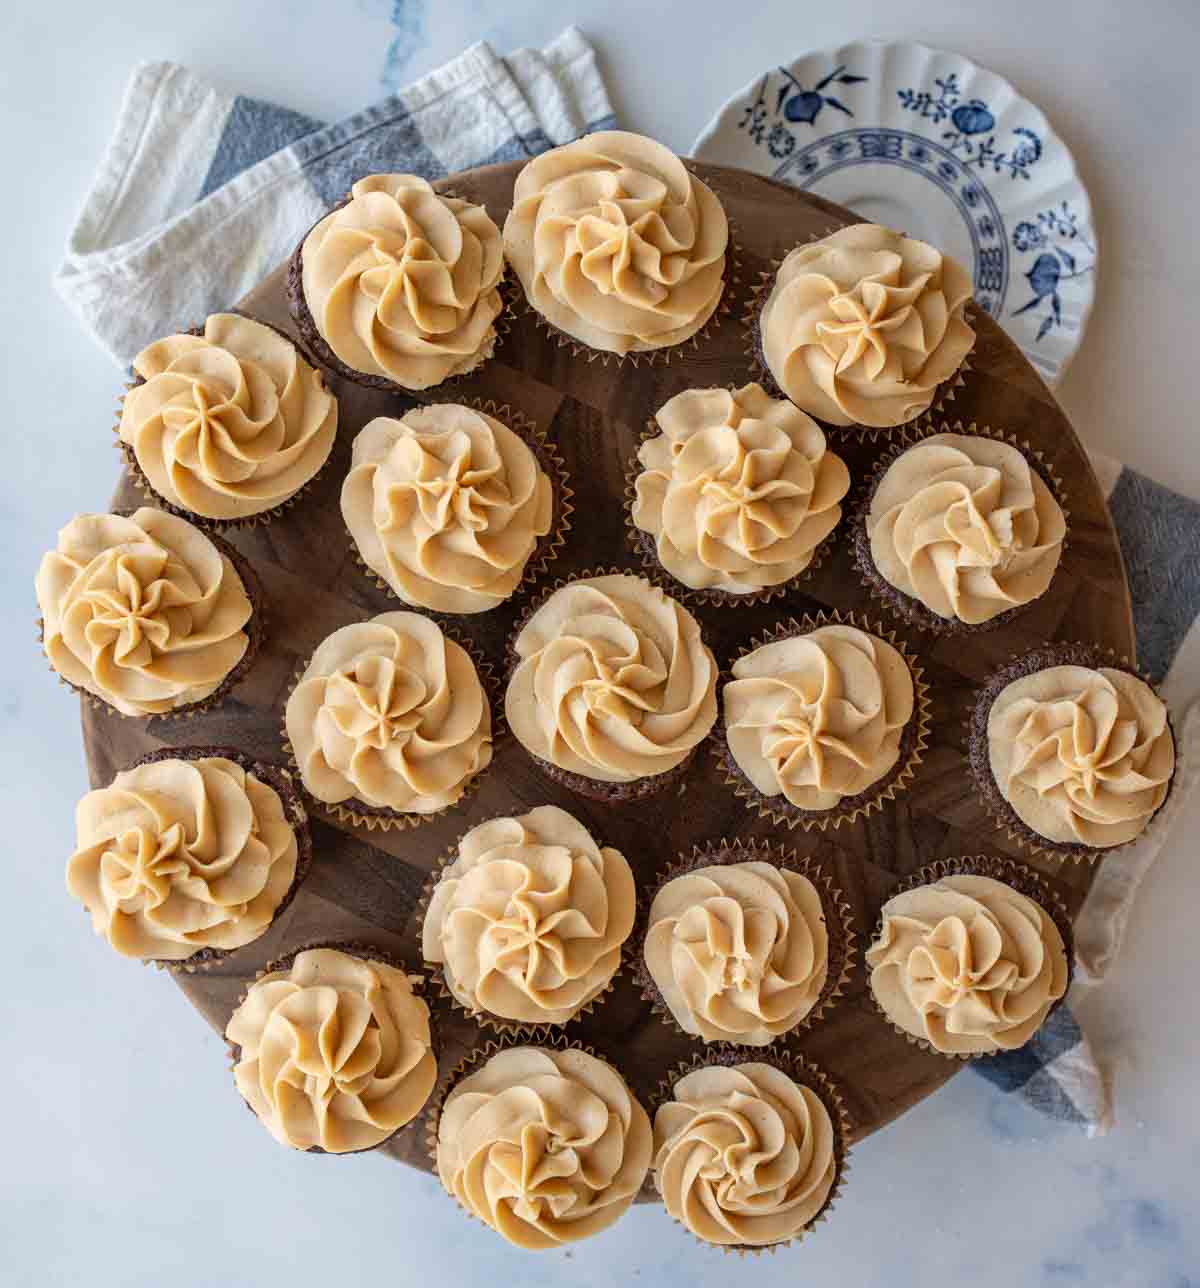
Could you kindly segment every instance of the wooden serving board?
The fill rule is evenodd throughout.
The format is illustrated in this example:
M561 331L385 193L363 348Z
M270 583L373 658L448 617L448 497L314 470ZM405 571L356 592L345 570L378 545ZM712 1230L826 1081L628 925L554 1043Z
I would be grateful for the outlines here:
M963 723L977 683L1015 652L1051 639L1093 641L1133 656L1134 636L1122 562L1103 497L1072 427L1038 376L993 321L979 315L972 370L946 415L1012 432L1041 449L1069 492L1070 542L1052 587L1034 609L1006 629L941 643L907 629L897 633L917 652L932 688L933 725L930 745L911 787L882 811L827 833L773 829L735 797L705 750L681 791L639 804L601 807L548 783L511 736L500 747L481 787L464 805L412 831L369 832L313 817L314 863L296 899L268 933L209 972L176 976L183 993L221 1031L246 984L268 960L304 942L345 938L373 944L421 968L415 905L427 874L460 834L483 819L553 802L575 813L602 842L622 849L643 884L679 852L720 837L773 839L826 862L853 909L860 953L846 994L828 1015L794 1042L841 1083L857 1136L868 1135L935 1090L962 1066L910 1046L875 1014L860 957L884 899L898 878L935 859L965 854L1014 852L975 797L963 752ZM519 409L549 433L569 468L576 494L573 530L551 573L561 578L603 565L637 569L623 534L623 471L647 419L671 396L687 387L740 384L752 378L741 317L751 284L790 246L855 219L846 210L744 171L696 164L695 171L716 190L736 230L739 266L731 307L709 336L663 363L624 365L579 357L547 335L518 301L495 358L471 377L431 392L428 402L487 397ZM146 753L165 745L226 745L283 765L280 728L284 700L297 667L334 628L399 606L355 565L338 497L356 431L377 414L401 415L411 402L334 380L342 416L331 464L302 502L268 526L234 532L230 539L253 562L269 596L268 636L250 675L219 710L190 720L128 720L83 706L83 732L91 780L97 787ZM625 970L602 1005L567 1031L614 1060L639 1095L648 1100L663 1075L697 1048L654 1017ZM852 568L844 520L835 549L805 588L765 607L705 608L696 612L722 667L741 644L783 616L832 607L880 617ZM446 183L503 223L519 163L466 171ZM446 1074L482 1036L473 1021L435 1001L441 1071ZM506 638L527 596L492 612L458 621L499 669ZM286 305L284 269L278 269L240 304L246 311L295 335ZM1040 864L1075 911L1090 881L1087 865ZM420 1119L384 1147L396 1158L428 1169ZM858 482L884 447L838 437L836 444ZM261 1131L241 1109L230 1081L231 1123ZM139 496L123 478L113 507L136 506Z

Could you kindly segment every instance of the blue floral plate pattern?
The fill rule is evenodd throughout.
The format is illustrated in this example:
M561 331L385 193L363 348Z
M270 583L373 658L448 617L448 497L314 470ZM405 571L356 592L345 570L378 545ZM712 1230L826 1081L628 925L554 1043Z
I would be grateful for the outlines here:
M956 54L916 44L865 41L803 56L787 65L769 69L724 105L696 141L691 153L702 160L745 168L820 194L863 215L926 240L955 257L972 271L977 305L998 320L1049 384L1058 380L1079 345L1093 298L1097 253L1089 200L1067 147L1051 130L1043 114L1000 77Z

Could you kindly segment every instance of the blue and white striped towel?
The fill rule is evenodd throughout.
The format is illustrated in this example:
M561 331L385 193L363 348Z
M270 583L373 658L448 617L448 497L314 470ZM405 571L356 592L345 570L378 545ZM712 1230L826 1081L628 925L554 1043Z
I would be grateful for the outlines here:
M146 63L133 73L112 143L70 239L55 285L95 337L123 367L146 344L185 319L199 319L241 297L288 255L303 232L361 176L382 170L414 172L432 179L475 165L530 156L595 129L613 127L615 119L590 46L573 27L542 51L521 50L503 59L482 43L400 92L332 127L271 103L219 94L174 63ZM1109 460L1096 460L1123 545L1133 596L1141 666L1165 680L1181 743L1181 770L1167 808L1138 846L1101 870L1076 929L1079 975L1085 982L1101 979L1116 953L1132 899L1193 779L1200 736L1200 708L1178 718L1200 683L1200 506ZM1110 1117L1110 1097L1093 1052L1067 1008L1063 1008L1024 1050L979 1064L980 1072L1052 1116L1104 1131Z

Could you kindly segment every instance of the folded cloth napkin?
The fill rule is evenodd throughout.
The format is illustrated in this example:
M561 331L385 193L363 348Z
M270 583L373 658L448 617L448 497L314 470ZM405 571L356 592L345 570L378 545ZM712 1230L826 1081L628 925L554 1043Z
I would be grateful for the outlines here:
M590 46L573 27L540 52L523 50L501 59L484 42L398 93L332 127L265 101L219 94L174 63L145 63L132 75L113 140L69 242L55 285L103 347L123 366L150 340L237 301L289 254L305 230L362 175L382 171L412 172L433 179L470 166L529 156L616 122ZM1182 761L1170 800L1145 837L1116 863L1102 865L1075 930L1080 978L1102 979L1117 950L1136 887L1156 855L1195 775L1200 748L1200 709L1177 718L1200 683L1200 506L1109 460L1095 459L1118 528L1132 589L1141 666L1165 681L1175 712ZM1053 1117L1104 1131L1110 1116L1110 1096L1090 1046L1067 1008L1061 1008L1027 1048L971 1066Z

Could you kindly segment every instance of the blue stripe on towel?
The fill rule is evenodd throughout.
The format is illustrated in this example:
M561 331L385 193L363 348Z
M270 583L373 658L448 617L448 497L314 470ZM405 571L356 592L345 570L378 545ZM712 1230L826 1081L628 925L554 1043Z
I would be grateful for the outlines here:
M1067 1006L1059 1006L1024 1047L974 1062L973 1067L984 1077L1005 1092L1015 1091L1024 1087L1051 1062L1077 1045L1082 1037L1080 1028Z
M228 115L198 198L202 199L251 166L304 137L322 129L323 123L305 115L269 102L238 95Z

